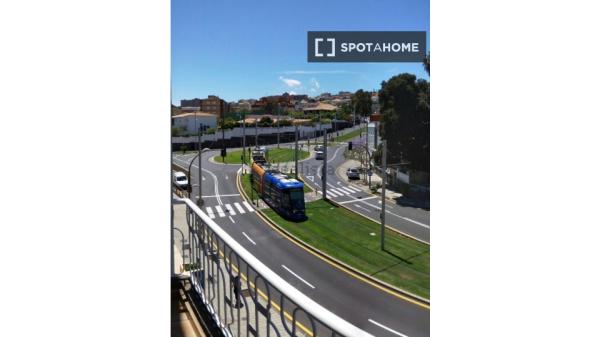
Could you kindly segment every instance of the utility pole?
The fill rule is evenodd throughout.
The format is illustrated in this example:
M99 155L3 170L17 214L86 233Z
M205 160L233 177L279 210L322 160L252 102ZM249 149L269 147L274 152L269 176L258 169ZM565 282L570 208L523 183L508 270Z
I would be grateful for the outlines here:
M323 199L327 200L327 192L326 194L327 188L327 144L326 137L324 137L324 144L323 142L324 148L323 154L324 156L322 170L322 189Z
M203 202L202 197L202 174L201 155L202 151L201 147L202 141L202 123L200 123L200 125L198 129L198 197L197 204L198 206L202 206Z
M366 133L365 131L366 139L366 159L367 163L366 167L367 171L367 177L368 175L368 170L370 169L370 165L369 146L369 142L368 129L368 125L367 123ZM369 181L369 189L371 186L370 179L370 175L368 179Z
M278 102L277 109L277 148L280 148L280 105Z
M246 147L245 128L245 113L246 112L242 111L243 127L242 126L243 133L242 146L243 144L242 159L242 174L243 176L245 172L244 168L244 164L246 163Z
M258 120L259 119L255 118L255 124L254 122L255 130L255 147L258 147Z
M387 159L386 161L387 153L387 141L382 139L382 164L383 168L382 179L382 188L381 211L381 249L384 250L385 248L385 243L384 239L385 231L385 203L386 205L385 199L385 195L387 179Z
M295 150L294 154L295 166L295 178L298 179L298 126L296 123L295 128Z

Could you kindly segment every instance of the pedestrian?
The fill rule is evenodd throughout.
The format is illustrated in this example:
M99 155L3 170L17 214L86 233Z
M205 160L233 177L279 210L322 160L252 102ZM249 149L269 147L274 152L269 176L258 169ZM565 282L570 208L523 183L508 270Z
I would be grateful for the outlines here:
M234 308L239 308L243 307L243 303L240 300L241 285L241 281L239 276L235 276L232 280L231 285L233 289L235 300Z

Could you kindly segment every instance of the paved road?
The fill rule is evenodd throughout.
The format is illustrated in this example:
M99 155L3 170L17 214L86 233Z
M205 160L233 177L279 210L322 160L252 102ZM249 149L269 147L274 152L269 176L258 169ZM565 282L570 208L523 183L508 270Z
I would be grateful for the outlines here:
M345 161L343 154L347 144L328 147L327 180L327 195L330 199L349 207L355 211L378 221L381 211L381 197L364 192L356 187L357 182L351 182L346 179L340 179L335 173L336 168L343 164ZM386 203L386 225L392 227L421 240L429 243L430 238L429 211L419 208L403 206L388 200ZM299 170L309 185L320 192L322 186L321 175L321 168L323 164L323 160L317 160L313 158L302 163L302 165Z
M219 225L248 250L270 268L295 287L317 302L358 327L376 336L405 336L414 337L429 336L429 310L400 298L395 297L337 269L294 244L276 232L259 218L253 208L246 204L238 192L235 181L240 165L225 165L215 164L208 161L217 151L204 152L202 161L203 175L202 184L204 204L202 208ZM174 161L179 164L187 166L192 155L176 155ZM195 163L192 167L192 184L198 184L197 167Z

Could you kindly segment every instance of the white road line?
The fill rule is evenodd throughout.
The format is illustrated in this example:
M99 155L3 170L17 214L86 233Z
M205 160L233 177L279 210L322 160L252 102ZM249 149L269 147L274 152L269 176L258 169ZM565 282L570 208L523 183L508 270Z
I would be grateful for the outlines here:
M206 209L210 218L213 219L215 219L215 215L212 209L212 208L207 206Z
M409 337L409 336L396 331L388 327L369 318L368 321L373 324L374 324L399 336L404 337Z
M340 194L349 195L350 193L340 188L336 188L338 189L332 189L336 192Z
M215 208L217 211L220 217L225 217L225 214L223 210L220 205L216 205Z
M411 222L418 225L429 229L431 227L430 226L419 222L412 219L401 216L397 214L395 214L388 210L386 210L386 213L395 216L404 220L407 221ZM365 200L369 200L367 198L361 199L358 198L353 196L349 196L349 197L366 205L376 209L380 211L381 207L371 204L365 201ZM354 205L357 207L364 209L369 212L370 211L365 208L361 207L358 206L360 205Z
M241 233L254 245L256 245L256 243L244 232Z
M225 197L229 197L238 196L241 194L223 194L219 195L203 195L203 198L208 198ZM197 186L196 184L193 186Z
M313 289L315 289L315 287L302 278L292 271L289 268L284 265L281 266L285 269L300 280L306 284Z
M327 192L328 194L334 196L332 197L337 197L342 195L340 192L338 196L338 193L334 193L336 192L331 189L328 189Z
M351 189L356 192L361 192L362 190L352 186L348 186L349 189Z
M357 205L355 204L354 206L361 209L365 210L367 212L372 212L366 208L359 205Z
M245 211L241 205L237 202L234 203L234 204L240 214L244 214L245 212Z
M339 187L347 191L349 191L349 193L355 193L355 191L350 189L346 187Z
M230 215L236 215L235 211L234 210L230 204L225 204L226 209L229 211Z
M356 199L340 202L338 203L343 204L344 204L356 202L367 200L371 199L378 198L377 196L371 196L371 197L360 199Z
M249 212L254 212L254 210L252 206L246 201L243 201L244 206L245 205Z
M231 216L229 216L229 219L233 222L231 223L235 223L235 222Z

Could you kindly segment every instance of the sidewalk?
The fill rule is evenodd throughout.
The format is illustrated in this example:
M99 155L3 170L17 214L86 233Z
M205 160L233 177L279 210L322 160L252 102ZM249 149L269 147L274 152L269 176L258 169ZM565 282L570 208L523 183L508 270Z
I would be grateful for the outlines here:
M336 174L339 179L346 182L351 185L358 188L362 189L366 193L372 193L368 185L368 176L367 178L367 182L364 181L361 174L361 179L357 180L349 180L346 175L347 169L361 166L361 162L351 159L346 161L336 169ZM386 199L394 201L398 198L402 197L402 194L392 191L386 189ZM375 186L382 183L382 178L376 173L374 171L371 177L371 185ZM381 188L377 189L377 194L381 195L382 189Z

